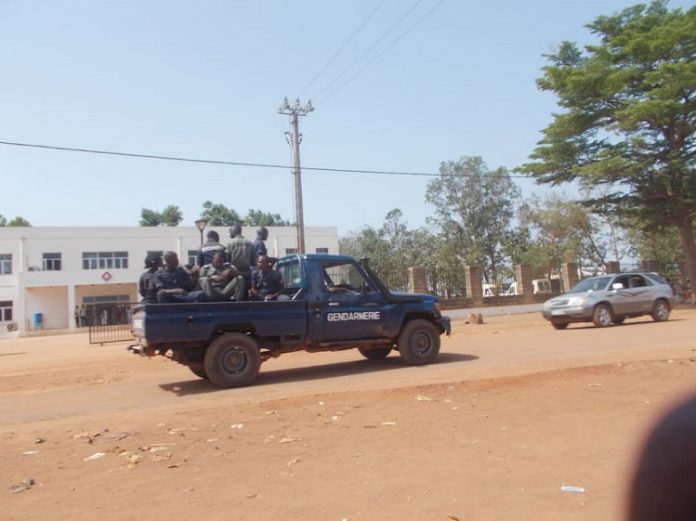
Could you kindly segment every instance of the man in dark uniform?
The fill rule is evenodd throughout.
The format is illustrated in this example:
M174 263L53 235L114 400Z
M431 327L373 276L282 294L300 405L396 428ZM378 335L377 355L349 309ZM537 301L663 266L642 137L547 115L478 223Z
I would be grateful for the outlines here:
M161 256L157 253L151 252L146 257L144 262L146 271L141 274L139 281L139 293L142 298L141 303L157 303L157 290L155 286L155 275L159 268L161 268L163 264Z
M267 256L262 255L258 258L257 265L257 270L253 271L251 287L249 291L249 296L251 300L262 300L266 301L281 300L289 300L289 297L283 293L284 285L281 273L272 269Z
M267 255L267 251L265 243L268 237L268 229L262 226L257 231L257 237L253 243L254 249L254 261L256 262L259 256L263 255Z
M206 265L211 264L214 254L220 252L225 253L225 248L219 241L219 234L213 230L207 231L207 240L201 247L197 256L197 266L201 268Z
M194 282L190 274L183 268L179 266L179 262L178 255L172 251L167 251L164 255L165 267L155 273L155 285L157 292L156 294L158 303L180 303L203 302L207 299L202 291L192 291Z

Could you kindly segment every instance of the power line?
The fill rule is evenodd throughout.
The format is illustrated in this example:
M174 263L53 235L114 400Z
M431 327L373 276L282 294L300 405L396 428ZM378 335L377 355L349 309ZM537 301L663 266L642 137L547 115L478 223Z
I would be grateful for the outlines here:
M382 0L369 14L358 27L332 56L328 61L319 71L302 89L298 95L299 98L326 70L333 62L343 50L365 26L373 16L382 6L387 0Z
M421 23L436 9L446 0L440 0L410 27L396 38L380 52L376 55L366 64L357 71L354 75L349 78L333 91L321 100L325 102L333 96L353 80L378 59L409 33L413 30Z
M39 144L22 143L18 142L0 141L1 145L59 151L105 155L134 158L160 160L231 166L242 166L260 168L270 168L292 170L294 166L275 164L216 160L147 154L143 154L82 148ZM303 170L322 172L363 174L426 177L441 177L440 173L424 172L389 171L381 170L314 167L302 166ZM529 179L527 175L510 175L510 178ZM457 177L471 177L460 173Z
M332 80L331 80L319 94L320 96L327 91L338 81L378 45L399 25L421 4L423 0L416 0L416 1L407 12L403 15L393 24L355 60Z

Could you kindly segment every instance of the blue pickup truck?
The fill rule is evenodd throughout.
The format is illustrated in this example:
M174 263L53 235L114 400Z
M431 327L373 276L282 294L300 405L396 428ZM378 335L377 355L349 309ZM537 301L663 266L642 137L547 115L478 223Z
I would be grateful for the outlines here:
M289 255L278 261L277 268L282 274L288 300L181 304L147 304L136 307L133 312L133 334L137 343L128 349L145 356L165 355L186 366L196 375L219 387L226 388L248 385L257 376L262 362L285 353L303 350L309 352L332 351L356 348L366 359L377 360L385 358L395 349L408 365L421 365L432 363L439 353L441 333L450 334L450 319L441 315L436 297L423 294L398 293L389 291L371 269L365 259L359 262L348 256L320 254Z

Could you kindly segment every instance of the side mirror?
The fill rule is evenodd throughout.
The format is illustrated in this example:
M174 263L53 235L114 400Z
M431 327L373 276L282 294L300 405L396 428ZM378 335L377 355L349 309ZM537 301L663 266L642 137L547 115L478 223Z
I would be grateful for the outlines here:
M612 285L612 289L617 290L624 289L624 285L621 283L613 283Z

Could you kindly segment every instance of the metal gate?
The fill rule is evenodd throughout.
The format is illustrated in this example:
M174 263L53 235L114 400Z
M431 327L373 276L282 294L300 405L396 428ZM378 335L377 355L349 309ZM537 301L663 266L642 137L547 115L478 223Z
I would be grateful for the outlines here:
M135 303L120 303L118 304L102 304L87 315L89 334L89 343L102 345L106 343L131 341L133 338L131 331L132 327L132 309Z

